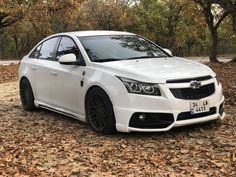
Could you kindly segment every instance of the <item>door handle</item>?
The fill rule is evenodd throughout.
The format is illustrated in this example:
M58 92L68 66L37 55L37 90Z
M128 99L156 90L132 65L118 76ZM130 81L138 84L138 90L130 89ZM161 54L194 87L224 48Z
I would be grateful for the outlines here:
M37 67L35 66L31 66L32 70L37 70Z
M50 72L50 73L55 76L57 75L57 72L53 71Z

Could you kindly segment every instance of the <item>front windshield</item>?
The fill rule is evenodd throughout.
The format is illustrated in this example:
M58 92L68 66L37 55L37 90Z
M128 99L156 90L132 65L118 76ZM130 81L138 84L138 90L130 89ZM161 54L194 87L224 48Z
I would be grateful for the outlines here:
M79 38L89 57L91 61L96 62L104 62L122 60L148 58L154 58L167 57L168 55L155 45L145 39L135 35L109 35L105 36L99 36L79 37Z

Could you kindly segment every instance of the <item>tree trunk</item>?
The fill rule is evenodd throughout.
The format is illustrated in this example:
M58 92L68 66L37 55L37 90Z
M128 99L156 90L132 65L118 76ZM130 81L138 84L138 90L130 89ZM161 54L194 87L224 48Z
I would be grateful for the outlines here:
M18 60L19 56L19 52L18 39L16 34L14 34L13 39L14 37L15 49L15 56Z
M232 18L233 28L234 33L236 34L236 12L235 12L231 14Z
M210 58L209 56L210 62L219 62L217 59L217 50L218 40L218 36L217 29L212 29L214 30L211 30L212 43L210 53Z
M3 59L3 47L4 49L3 44L3 35L1 31L0 36L0 60Z

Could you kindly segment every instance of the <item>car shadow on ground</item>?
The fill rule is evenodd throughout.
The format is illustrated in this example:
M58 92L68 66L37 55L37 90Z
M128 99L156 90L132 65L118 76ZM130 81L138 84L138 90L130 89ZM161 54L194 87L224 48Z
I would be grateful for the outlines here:
M75 133L77 130L79 134L82 127L82 131L86 130L86 133L91 133L91 134L105 138L120 138L125 139L143 137L141 138L156 137L172 137L180 135L190 135L188 134L204 131L209 131L218 127L222 124L221 123L220 121L213 121L202 123L191 125L180 127L175 127L168 131L164 132L131 132L127 133L117 132L111 135L105 135L94 132L90 127L88 123L85 123L76 119L48 110L39 108L36 113L39 114L47 115L47 117L51 117L52 121L56 121L60 124L65 124L65 129L67 124L74 127L75 129Z

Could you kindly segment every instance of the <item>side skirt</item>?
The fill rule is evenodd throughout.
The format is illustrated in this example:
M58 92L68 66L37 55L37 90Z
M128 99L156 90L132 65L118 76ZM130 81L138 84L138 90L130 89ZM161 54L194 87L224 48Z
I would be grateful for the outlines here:
M43 108L51 111L56 112L63 115L79 120L83 122L87 122L85 120L85 115L76 114L72 112L67 111L59 108L53 107L51 105L45 104L41 102L35 101L35 105L37 105L37 107Z

